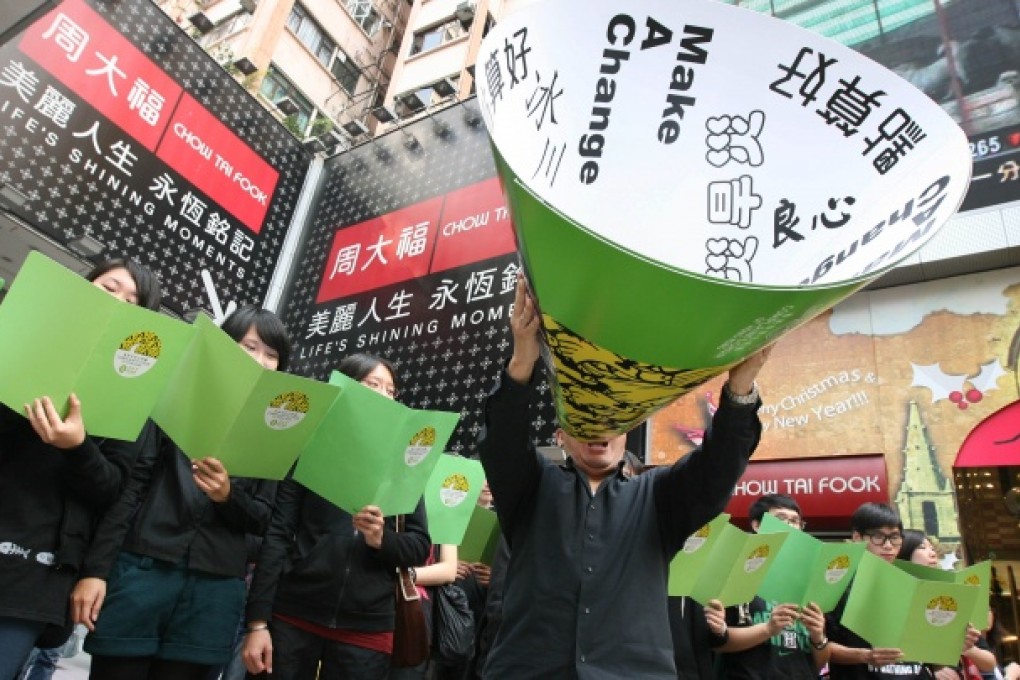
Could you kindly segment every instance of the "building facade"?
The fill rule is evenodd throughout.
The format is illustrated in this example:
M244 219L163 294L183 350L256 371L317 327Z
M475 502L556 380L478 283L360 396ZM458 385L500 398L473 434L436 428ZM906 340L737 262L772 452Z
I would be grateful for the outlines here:
M158 3L162 10L191 35L199 45L250 91L262 105L272 112L313 151L337 151L370 131L348 123L366 120L368 113L381 104L387 92L411 7L403 0L169 0Z

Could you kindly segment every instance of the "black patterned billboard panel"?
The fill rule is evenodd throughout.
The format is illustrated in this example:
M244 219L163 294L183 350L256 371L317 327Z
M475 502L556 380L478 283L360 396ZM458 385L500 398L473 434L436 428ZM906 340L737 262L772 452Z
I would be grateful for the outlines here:
M294 367L297 372L324 380L346 354L370 351L397 363L402 401L410 406L458 412L462 417L448 449L470 455L482 423L482 404L512 350L509 317L519 263L507 208L498 182L485 130L467 107L475 103L449 109L328 160L309 232L298 261L283 314L296 343ZM554 413L545 383L540 386L542 398L534 414L533 441L544 445L553 431Z
M29 198L16 213L37 229L62 244L87 233L106 246L101 256L130 256L157 270L164 284L164 305L175 312L229 302L260 302L264 297L311 158L298 141L152 3L145 0L66 0L0 47L0 180Z

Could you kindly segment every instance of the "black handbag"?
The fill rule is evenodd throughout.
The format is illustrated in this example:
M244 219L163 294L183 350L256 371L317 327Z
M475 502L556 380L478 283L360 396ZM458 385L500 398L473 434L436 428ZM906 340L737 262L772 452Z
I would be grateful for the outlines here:
M434 652L437 658L448 665L459 665L468 661L473 657L475 649L475 631L474 616L463 588L455 584L445 584L434 589L432 594L433 608Z

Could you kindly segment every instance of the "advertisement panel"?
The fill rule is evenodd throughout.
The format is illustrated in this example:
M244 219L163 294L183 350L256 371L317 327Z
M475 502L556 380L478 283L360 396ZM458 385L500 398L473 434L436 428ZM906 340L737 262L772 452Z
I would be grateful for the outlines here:
M859 51L901 75L942 106L959 123L969 137L974 169L970 191L961 210L971 210L1020 199L1020 60L1020 17L1014 1L999 0L976 3L965 0L908 0L888 3L869 0L792 0L782 3L760 0L733 0L729 3L774 15L825 35ZM825 62L806 62L807 86L825 73Z
M764 433L752 462L827 457L838 471L850 455L884 453L888 476L887 498L899 508L905 524L947 541L961 536L951 470L969 435L983 422L998 422L996 440L1003 444L1003 461L1016 452L1008 444L1020 437L1020 426L1011 416L1020 397L1020 267L861 293L780 340L760 376L764 404L760 412ZM649 463L666 464L683 456L701 442L711 414L717 406L722 378L706 384L652 417L649 428ZM1015 532L1016 519L1002 510L1002 490L996 496L990 479L980 476L981 489L993 495L992 526L1001 521ZM797 495L806 489L778 486L775 491Z
M99 257L130 256L153 268L163 280L165 306L178 314L196 307L226 306L227 302L259 302L263 298L310 159L301 145L153 3L137 0L115 3L66 0L0 47L0 114L6 130L0 149L0 178L29 199L15 214L61 244L88 234L105 247Z
M385 357L397 365L401 401L413 407L458 412L462 418L447 448L467 456L475 452L474 444L482 427L482 406L511 350L509 316L519 264L513 232L488 143L471 101L381 137L328 161L315 213L284 308L284 319L295 341L294 371L324 380L346 354L365 351ZM532 436L536 444L547 444L552 434L554 416L546 383L541 383Z

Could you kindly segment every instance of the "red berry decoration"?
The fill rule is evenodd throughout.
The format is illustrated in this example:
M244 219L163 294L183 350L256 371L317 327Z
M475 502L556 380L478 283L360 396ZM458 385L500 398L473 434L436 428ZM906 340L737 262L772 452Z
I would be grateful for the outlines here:
M969 403L966 401L962 401L957 404L957 405L960 410L965 410L969 407Z
M961 391L956 390L951 392L948 397L950 401L954 403L959 404L963 401L963 395Z
M967 401L975 404L981 401L983 397L983 393L977 389L973 388L967 391L966 396Z

